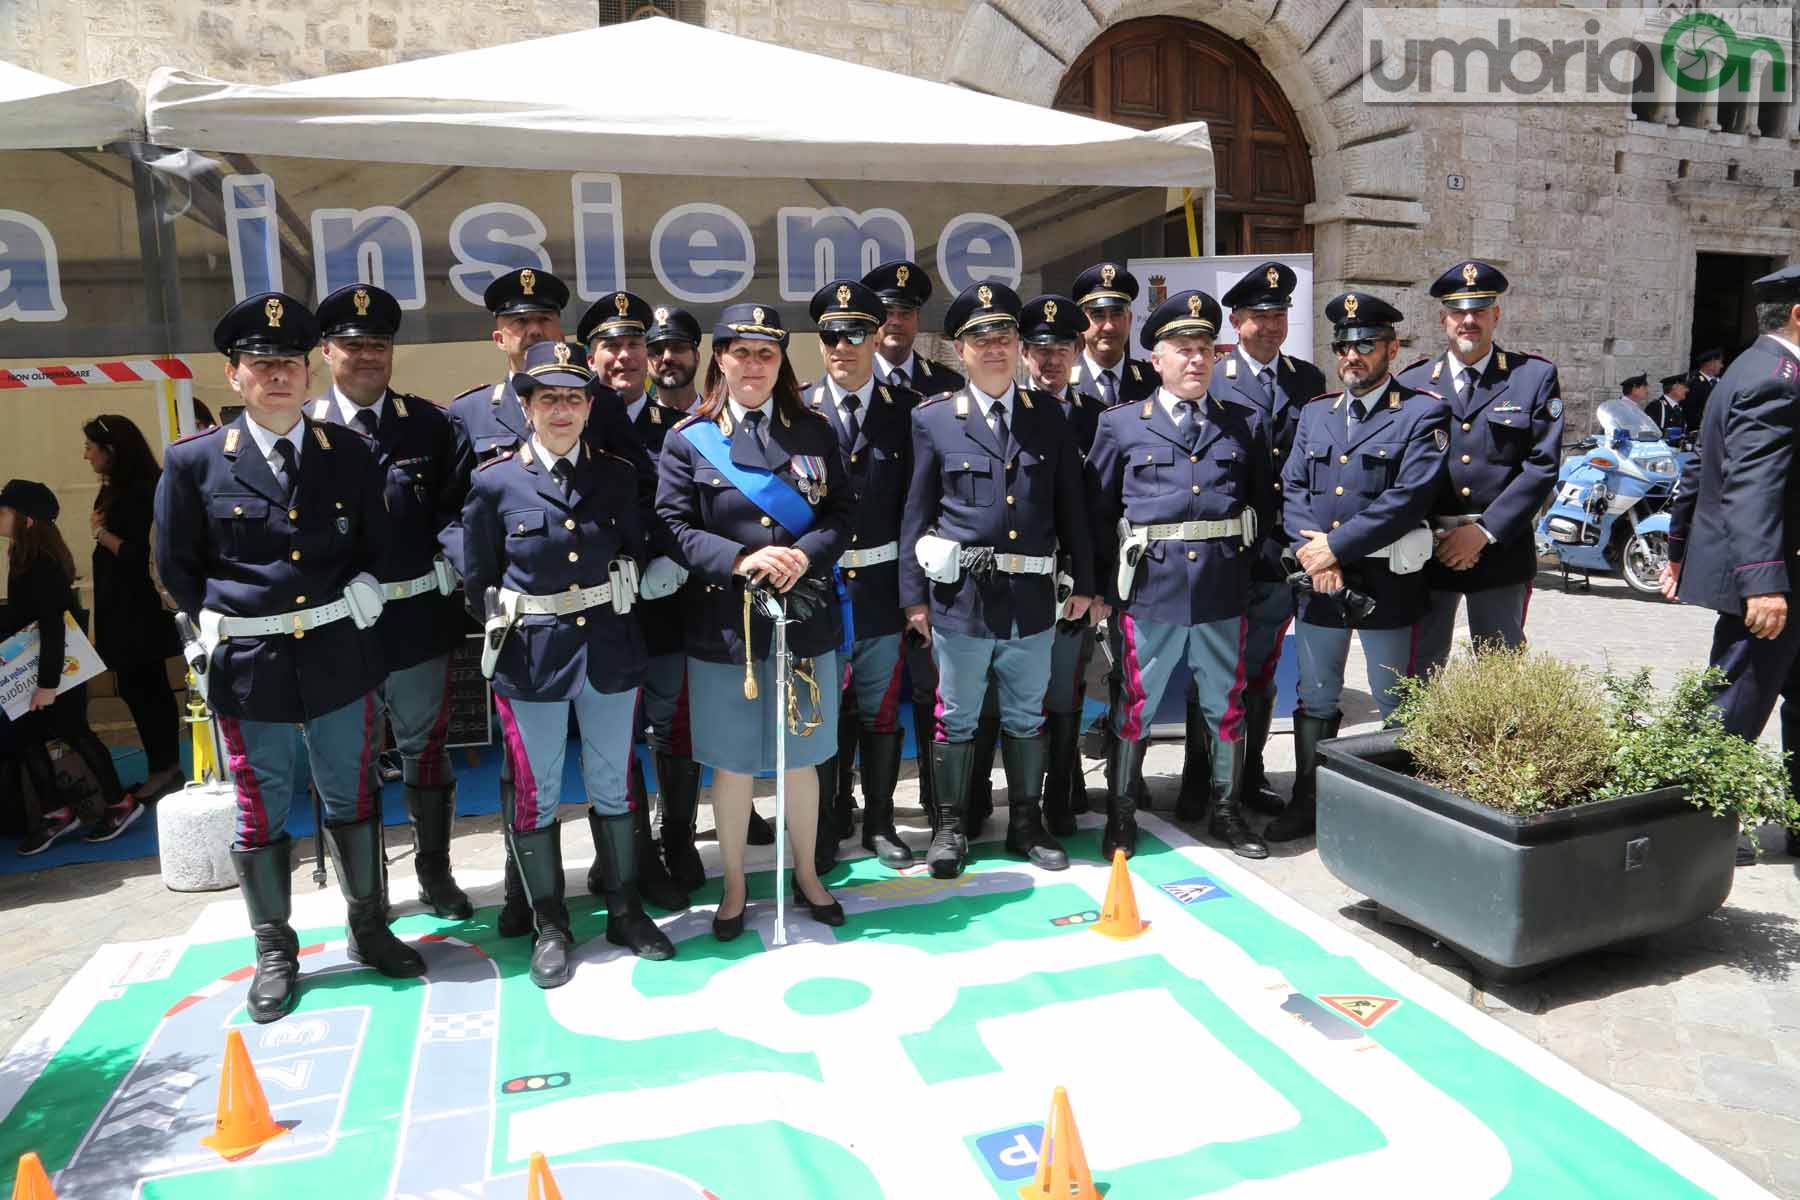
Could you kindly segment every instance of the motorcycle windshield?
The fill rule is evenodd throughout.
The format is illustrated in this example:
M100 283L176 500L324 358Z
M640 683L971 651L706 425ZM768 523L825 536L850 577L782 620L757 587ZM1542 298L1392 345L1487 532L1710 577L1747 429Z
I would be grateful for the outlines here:
M1640 407L1625 397L1616 397L1597 406L1595 417L1604 443L1612 441L1616 433L1622 432L1635 441L1658 441L1663 439L1663 431Z

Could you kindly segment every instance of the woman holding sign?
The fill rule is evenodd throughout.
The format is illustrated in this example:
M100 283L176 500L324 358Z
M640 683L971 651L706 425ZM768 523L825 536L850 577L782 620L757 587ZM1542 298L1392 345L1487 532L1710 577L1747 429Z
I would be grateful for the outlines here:
M658 513L678 540L694 579L684 590L693 757L714 770L712 796L724 873L723 895L712 928L726 942L742 933L746 900L744 857L755 773L775 769L776 680L770 667L773 625L768 609L785 605L797 703L785 714L785 793L797 897L817 921L842 925L843 910L820 881L814 866L818 797L817 766L836 752L840 676L835 654L845 633L830 570L847 546L855 501L831 426L802 404L795 375L785 353L789 336L773 306L748 303L726 307L716 328L702 402L667 438L659 466Z
M0 535L11 539L7 601L0 609L0 639L9 638L35 624L39 634L38 664L26 711L13 722L18 751L37 798L37 814L18 851L22 856L40 853L82 824L90 826L84 840L103 843L120 835L143 811L130 797L123 797L110 753L88 724L85 683L58 694L67 650L65 613L85 627L86 615L77 605L73 585L76 575L73 558L56 525L59 505L51 489L39 482L14 479L0 489ZM61 805L50 809L58 792L47 744L60 739L80 756L100 792L79 805L79 813Z

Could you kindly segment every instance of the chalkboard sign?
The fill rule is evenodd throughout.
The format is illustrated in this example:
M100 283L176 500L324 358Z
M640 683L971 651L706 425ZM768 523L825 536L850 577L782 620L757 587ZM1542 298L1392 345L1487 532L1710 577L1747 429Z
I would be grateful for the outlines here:
M482 638L480 634L471 634L452 652L450 668L451 715L446 745L450 747L488 745L492 740L490 719L491 705L489 682L483 676L480 669Z

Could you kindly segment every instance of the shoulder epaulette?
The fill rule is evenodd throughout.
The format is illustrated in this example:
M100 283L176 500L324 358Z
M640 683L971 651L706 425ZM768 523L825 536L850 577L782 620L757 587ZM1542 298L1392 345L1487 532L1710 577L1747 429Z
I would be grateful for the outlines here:
M467 390L454 396L450 402L451 404L478 395L484 395L490 392L493 384L484 384Z
M1335 399L1343 394L1341 389L1336 391L1325 392L1311 398L1307 403L1311 403L1318 400Z
M1423 356L1408 364L1395 374L1403 373L1424 365L1431 360L1431 356Z
M224 427L216 425L186 435L179 438L172 444L181 445L211 435L221 433Z
M689 413L674 426L674 431L679 431L703 419L698 413Z
M923 398L917 408L922 408L937 404L941 402L949 399L956 394L954 391L950 391Z
M1554 361L1543 355L1535 352L1526 351L1517 353L1521 353L1524 357L1540 361L1552 366L1555 366Z
M500 463L512 460L516 454L516 450L508 450L495 455L478 466L477 471L484 471Z
M1445 398L1441 393L1425 388L1413 388L1412 390L1417 394L1428 396L1443 402Z
M823 413L803 404L800 410L802 414L813 419L821 421L829 421Z

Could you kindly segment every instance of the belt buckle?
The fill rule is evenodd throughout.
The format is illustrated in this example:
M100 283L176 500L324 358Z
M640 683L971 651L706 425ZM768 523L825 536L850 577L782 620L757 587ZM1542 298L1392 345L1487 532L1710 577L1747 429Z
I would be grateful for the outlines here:
M293 628L292 635L296 640L303 639L305 635L305 628L303 622L303 618L304 614L300 612L293 613Z

